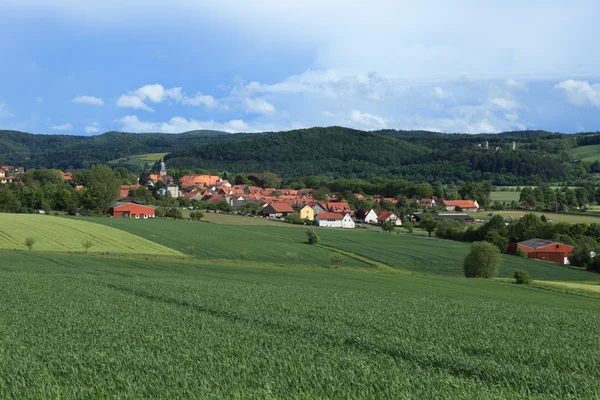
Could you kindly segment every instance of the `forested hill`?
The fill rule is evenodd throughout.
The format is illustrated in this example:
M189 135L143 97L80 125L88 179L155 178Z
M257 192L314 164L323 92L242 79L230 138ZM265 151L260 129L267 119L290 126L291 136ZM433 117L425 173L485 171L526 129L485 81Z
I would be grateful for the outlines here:
M111 132L96 136L38 135L14 131L0 131L0 164L14 164L30 168L35 167L60 168L64 169L75 168L87 168L97 163L102 163L118 158L137 154L156 153L165 153L189 148L206 143L214 143L250 139L259 135L232 135L227 133L215 131L194 131L178 134L147 133L143 134Z
M289 131L251 139L242 143L210 144L172 153L167 158L169 166L176 168L200 168L222 170L230 172L261 172L270 171L285 177L303 177L316 175L334 178L359 178L368 179L378 176L403 177L408 179L453 181L490 179L499 184L515 184L556 181L570 179L579 172L576 165L568 162L568 150L577 145L578 136L551 134L543 131L525 135L518 132L494 135L453 135L425 132L390 131L368 132L336 127ZM520 140L517 151L511 151L512 140ZM484 147L487 140L489 147L487 151L477 146L481 143Z

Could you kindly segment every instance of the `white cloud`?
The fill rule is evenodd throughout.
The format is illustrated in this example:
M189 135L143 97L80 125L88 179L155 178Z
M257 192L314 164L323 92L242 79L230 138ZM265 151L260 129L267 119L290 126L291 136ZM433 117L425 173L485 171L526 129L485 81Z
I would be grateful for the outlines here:
M510 89L526 89L526 86L524 82L520 81L518 81L512 78L509 78L505 80L505 86Z
M264 99L262 98L254 98L256 99L249 98L244 99L244 104L247 112L251 113L266 114L274 114L276 111L275 107Z
M85 104L97 106L104 106L104 102L101 98L90 96L78 96L71 100L75 103Z
M445 91L444 90L442 87L438 86L435 87L434 88L434 94L438 99L443 100L454 99L453 93Z
M358 110L352 110L350 113L350 118L353 122L372 128L386 128L387 126L386 120L380 116L374 115L368 113L364 113Z
M117 120L121 125L121 130L129 132L151 132L172 133L172 134L195 130L215 130L228 132L232 133L237 132L243 132L256 131L249 128L248 124L242 120L236 119L225 122L205 121L200 121L192 119L188 119L181 117L174 117L166 122L152 122L140 120L136 115L128 115Z
M89 134L99 133L101 131L99 127L99 124L95 122L91 123L85 127L85 132Z
M211 96L198 93L192 97L185 95L181 87L174 87L166 90L161 84L146 85L130 93L123 95L118 99L117 104L120 107L146 110L147 111L155 111L145 103L148 101L155 103L161 103L168 100L171 100L179 104L193 106L203 106L207 109L212 109L218 107L218 102Z
M500 97L494 97L496 98L492 98L488 101L494 105L504 110L512 110L516 109L520 107L518 103L514 100L506 98Z
M587 81L581 81L570 79L561 82L555 86L555 89L563 90L566 94L569 101L573 104L579 106L584 106L591 105L600 108L600 84L591 84Z
M36 102L40 103L44 101L43 97L36 97Z
M126 108L140 109L148 111L153 112L154 110L142 101L139 97L130 95L121 95L117 101L117 106L121 107Z
M71 123L64 123L66 124L58 125L50 125L50 127L52 130L63 131L70 131L74 128L73 127Z

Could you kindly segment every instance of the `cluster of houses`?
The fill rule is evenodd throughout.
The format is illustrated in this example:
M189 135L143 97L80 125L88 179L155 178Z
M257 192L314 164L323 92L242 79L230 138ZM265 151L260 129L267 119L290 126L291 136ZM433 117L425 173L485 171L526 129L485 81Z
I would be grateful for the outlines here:
M5 165L0 167L0 184L10 184L15 180L16 176L21 174L25 172L25 169L22 167L17 167L10 165Z

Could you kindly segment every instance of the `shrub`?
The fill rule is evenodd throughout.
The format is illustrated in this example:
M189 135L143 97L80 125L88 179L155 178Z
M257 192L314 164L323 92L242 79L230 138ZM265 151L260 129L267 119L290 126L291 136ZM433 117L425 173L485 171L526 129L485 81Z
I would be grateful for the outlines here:
M89 239L87 239L82 242L82 246L84 249L86 255L88 252L89 248L90 248L95 244Z
M518 248L517 247L516 254L517 256L525 258L528 258L528 253L523 250L524 249Z
M532 278L528 272L520 269L515 269L513 275L516 284L529 284L532 282Z
M190 218L195 221L200 221L203 217L204 219L204 215L201 211L197 211L195 212L191 212L190 214Z
M30 237L27 237L25 240L25 245L29 250L31 252L33 247L36 242L34 238Z
M247 251L245 250L243 250L240 254L240 258L246 260L244 259L248 259Z
M297 213L291 213L287 215L286 214L285 221L286 223L297 224L302 224L305 222L299 217L301 216Z
M192 255L192 256L196 254L196 250L194 246L190 246L186 248L186 252L191 255Z
M403 227L407 232L408 233L412 233L414 230L414 225L410 219L406 218L403 222L402 228Z
M178 219L182 219L182 212L178 208L172 207L166 212L165 216L168 218Z
M295 261L297 258L297 253L289 252L287 252L286 255L287 259L289 260L292 265L294 265Z
M315 229L307 229L306 233L307 237L307 243L310 244L317 244L319 240L319 236L317 234L314 230Z
M501 260L499 249L494 245L487 242L476 242L471 245L471 250L465 258L463 266L465 277L490 278L497 275Z
M338 265L342 264L343 260L343 257L339 254L337 253L333 253L330 259L331 264L334 265L338 266Z

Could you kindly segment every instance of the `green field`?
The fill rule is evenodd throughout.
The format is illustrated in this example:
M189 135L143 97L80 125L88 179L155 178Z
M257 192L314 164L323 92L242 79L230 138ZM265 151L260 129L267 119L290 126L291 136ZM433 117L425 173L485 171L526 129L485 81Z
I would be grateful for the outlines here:
M150 153L148 154L134 155L113 160L106 163L112 165L123 164L140 168L142 168L147 164L151 165L155 163L159 160L165 157L169 153Z
M529 213L539 215L539 216L544 215L549 219L554 222L579 223L585 223L589 224L594 223L600 223L600 215L593 212L577 214L571 214L546 212L528 211L494 211L494 214L501 215L505 217L513 217L518 218L524 215Z
M181 255L179 252L154 242L118 229L98 225L82 219L70 219L45 215L29 215L0 213L0 249L7 249L26 250L25 239L31 236L35 241L33 251L80 252L84 252L82 245L83 240L89 240L94 244L88 251L95 253L133 254L166 255ZM147 221L137 221L143 223Z
M398 399L566 399L600 398L600 345L599 274L505 255L500 275L509 276L514 266L529 270L538 280L533 286L514 285L507 279L487 280L461 278L461 262L469 248L467 244L363 230L316 229L322 240L316 247L304 244L304 228L282 224L233 224L253 218L214 215L212 224L183 221L100 218L65 218L19 215L12 218L52 218L54 226L79 226L88 236L107 229L179 252L193 245L197 254L176 257L77 253L0 250L0 398L36 399L121 398L139 399L164 398L314 399L319 398ZM330 268L328 259L334 251L344 253L344 262L338 268ZM280 254L292 251L299 255L293 266ZM240 249L247 249L247 258L239 259Z
M583 161L588 162L600 161L600 145L588 145L584 146L578 147L572 150L571 155L574 159Z
M513 191L514 192L506 191L492 191L490 194L490 200L492 201L496 201L509 203L513 201L519 201L520 193L521 192L517 192Z

